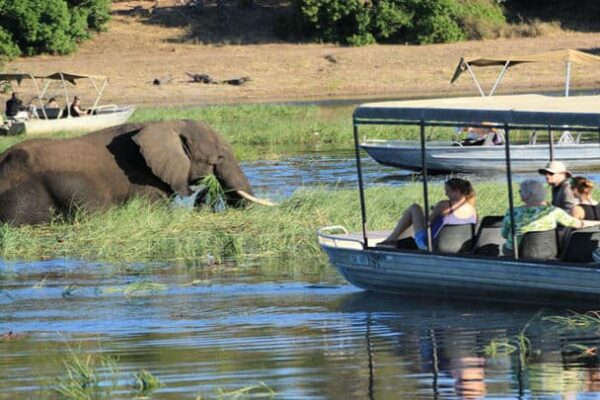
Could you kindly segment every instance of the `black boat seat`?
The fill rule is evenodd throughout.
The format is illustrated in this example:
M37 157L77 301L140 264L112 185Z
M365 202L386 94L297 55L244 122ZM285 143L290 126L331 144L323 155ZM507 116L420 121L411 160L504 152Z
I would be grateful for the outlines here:
M501 248L505 240L501 234L503 216L485 216L481 220L475 240L474 249L474 253L478 255L493 256L499 256L501 253Z
M600 248L600 227L595 226L571 231L567 236L564 249L561 256L561 260L566 262L587 263L593 262L593 253L595 250Z
M475 231L475 224L462 224L458 225L443 225L433 242L433 251L449 253L456 253L470 251L472 247Z
M45 118L48 119L57 119L61 118L62 113L63 109L56 107L44 107L44 112L38 112L39 117L43 119ZM44 117L44 113L45 111L45 115Z
M557 233L556 229L551 229L553 230L528 232L523 235L519 248L519 258L525 259L548 260L557 259L559 254L557 239Z

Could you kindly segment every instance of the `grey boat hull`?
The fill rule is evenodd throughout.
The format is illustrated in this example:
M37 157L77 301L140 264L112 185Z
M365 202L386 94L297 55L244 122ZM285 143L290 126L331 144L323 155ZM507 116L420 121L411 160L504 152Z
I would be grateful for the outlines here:
M349 283L366 290L407 295L432 295L468 298L473 297L481 297L492 300L533 302L546 301L573 300L600 303L600 264L576 265L567 263L528 261L459 255L439 254L417 251L403 251L374 248L362 249L360 241L355 234L353 239L348 239L351 235L345 234L333 235L320 233L318 237L322 248L328 256L330 262Z
M473 173L485 171L492 172L506 172L505 153L505 146L470 146L462 147L439 143L428 144L426 157L428 170L435 173L454 172ZM417 171L421 171L421 151L418 143L396 141L372 140L361 143L361 148L367 152L374 160L381 164L393 167ZM564 144L553 146L554 159L565 162L573 170L581 169L590 170L600 170L600 142L591 144ZM549 145L511 145L511 170L517 172L533 171L547 163L549 156Z

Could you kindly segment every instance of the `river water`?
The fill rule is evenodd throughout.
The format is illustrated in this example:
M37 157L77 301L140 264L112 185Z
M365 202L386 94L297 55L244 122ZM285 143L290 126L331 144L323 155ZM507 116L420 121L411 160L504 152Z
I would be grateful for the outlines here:
M301 265L282 268L265 267L260 260L241 265L227 265L216 268L182 264L144 264L120 265L53 260L46 262L0 263L0 399L58 398L54 390L64 380L66 368L77 360L114 360L112 370L98 363L95 371L101 389L112 399L129 399L141 394L135 387L134 374L145 368L164 384L147 396L158 399L257 398L302 399L600 399L600 360L596 352L600 341L600 324L572 330L547 317L571 315L568 307L509 306L478 301L464 302L439 299L420 299L367 293L350 286L329 266ZM243 167L259 194L274 197L288 197L298 186L356 187L353 152L347 151L294 154L277 161L244 162ZM365 177L371 184L399 184L416 179L410 174L379 166L365 158Z

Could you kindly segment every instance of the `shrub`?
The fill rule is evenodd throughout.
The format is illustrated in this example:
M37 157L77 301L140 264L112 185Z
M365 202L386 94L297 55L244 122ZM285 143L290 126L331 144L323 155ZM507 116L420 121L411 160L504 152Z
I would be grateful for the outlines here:
M90 32L104 29L109 17L109 0L30 0L8 1L0 0L0 26L2 30L0 34L0 55L8 58L12 58L19 54L32 55L43 53L67 54L75 50L79 42L90 37Z
M354 45L370 44L374 41L428 43L450 42L473 38L474 39L497 36L506 22L500 5L494 0L357 0L295 0L296 14L300 21L297 25L303 25L305 33L318 40L336 42Z

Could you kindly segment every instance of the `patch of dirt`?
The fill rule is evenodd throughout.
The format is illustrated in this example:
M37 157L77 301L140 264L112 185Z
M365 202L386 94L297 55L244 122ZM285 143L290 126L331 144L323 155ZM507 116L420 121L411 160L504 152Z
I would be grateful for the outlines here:
M17 59L6 66L6 70L47 74L58 71L66 71L109 76L111 84L103 97L103 103L131 103L139 105L170 105L320 100L347 98L402 98L464 94L478 95L467 73L451 86L449 81L461 56L489 56L522 55L563 48L595 50L600 42L600 33L581 33L563 32L550 37L488 40L441 45L377 45L355 48L324 44L296 44L279 42L265 26L285 13L285 9L265 1L256 1L254 8L235 10L224 21L214 2L206 1L203 9L185 6L190 0L170 0L148 1L131 0L113 2L113 17L108 31L81 45L77 53L66 56L41 56ZM559 89L564 86L565 68L560 64L531 64L514 66L507 74L497 93ZM573 65L571 88L598 88L600 81L597 66ZM246 77L251 79L240 85L194 83L188 74L206 74L218 81ZM478 69L483 86L489 90L493 84L499 68ZM77 86L75 92L91 102L91 90ZM159 79L160 85L152 84Z

